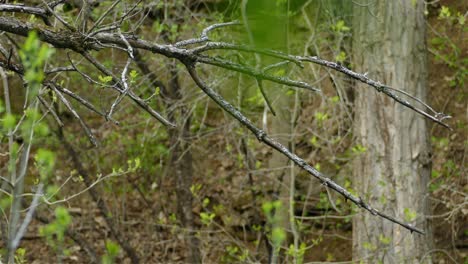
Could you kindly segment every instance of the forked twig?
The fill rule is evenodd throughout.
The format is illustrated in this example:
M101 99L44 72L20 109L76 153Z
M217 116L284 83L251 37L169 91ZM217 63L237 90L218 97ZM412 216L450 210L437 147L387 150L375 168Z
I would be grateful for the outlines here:
M47 87L49 87L55 92L57 96L60 100L67 108L78 121L88 137L90 141L94 146L98 146L98 143L96 139L91 131L84 121L73 108L71 104L69 102L63 95L55 86L53 83L48 83L51 84Z

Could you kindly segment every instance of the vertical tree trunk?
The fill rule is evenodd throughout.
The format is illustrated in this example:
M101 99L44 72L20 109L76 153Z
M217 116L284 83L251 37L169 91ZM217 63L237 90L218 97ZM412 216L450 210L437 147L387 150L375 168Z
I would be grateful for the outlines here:
M178 212L178 216L181 220L183 227L189 230L187 240L189 251L189 256L187 261L191 263L201 263L201 257L198 238L195 236L194 221L192 209L192 194L190 190L192 183L193 173L192 154L190 148L190 114L186 106L184 105L169 111L169 120L179 126L169 131L172 150L171 161L171 165L173 168L173 175L176 180L177 206ZM178 71L175 62L170 67L171 77L169 84L169 89L167 96L170 101L168 105L170 107L171 104L182 100L181 88L179 82Z
M426 236L412 234L399 226L367 213L363 213L356 216L353 223L353 259L367 263L431 263L430 258L420 259L431 247L432 241L431 229L425 216L429 213L427 185L430 174L430 149L427 125L423 118L392 100L374 91L364 84L357 84L355 133L359 144L366 148L365 152L356 158L353 171L357 192L378 208L401 219L408 221L426 231ZM354 5L353 41L354 67L357 72L367 72L370 77L378 80L392 87L400 89L424 100L426 96L426 79L427 75L426 60L424 0L411 1L403 0L377 0L368 5Z

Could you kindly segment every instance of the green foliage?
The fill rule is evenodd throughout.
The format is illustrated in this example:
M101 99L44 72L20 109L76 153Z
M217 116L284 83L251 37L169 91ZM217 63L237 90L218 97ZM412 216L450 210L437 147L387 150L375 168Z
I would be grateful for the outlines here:
M130 77L130 82L131 84L135 84L137 80L139 74L138 73L136 70L132 70L129 75Z
M22 248L18 248L15 253L15 263L22 264L26 264L27 262L26 257L25 259L26 253L26 249Z
M382 244L387 245L389 245L391 241L391 237L387 237L382 234L379 235L379 240Z
M38 137L44 137L48 135L49 133L49 129L46 123L44 122L39 122L41 115L41 114L37 108L28 108L25 112L25 117L26 117L23 121L20 126L20 132L23 138L26 142L29 142L30 138L31 132L34 132L35 136Z
M238 263L236 262L244 263L247 259L249 255L249 251L247 249L241 250L238 246L234 245L227 245L225 249L225 253L222 258L222 263Z
M341 20L339 20L336 24L331 26L332 30L336 32L346 32L350 31L350 29L347 25L346 27L345 21Z
M262 204L262 209L264 213L267 218L267 222L271 227L271 233L269 234L269 238L273 244L275 248L278 248L281 244L286 238L287 235L284 229L282 229L279 225L279 221L277 212L282 210L282 203L279 199L275 201L271 202L266 202Z
M364 248L368 250L373 251L377 250L378 247L375 245L369 242L364 242L363 245Z
M254 1L248 1L246 9L248 23L256 46L263 48L267 48L283 50L286 46L286 41L287 35L286 28L288 17L286 1L282 0L273 1L269 0L258 0ZM244 43L250 43L247 39Z
M192 185L190 188L190 190L193 196L196 197L198 196L198 194L202 187L202 184L197 183L197 184Z
M99 75L98 77L100 82L104 83L105 84L110 83L112 80L112 76L103 76Z
M429 41L431 45L429 49L431 53L435 56L436 60L443 62L453 70L453 76L446 76L444 79L448 82L450 87L455 87L457 86L464 87L466 79L468 75L468 58L462 55L462 47L457 46L456 43L444 32L458 30L462 35L468 29L465 25L466 20L465 15L458 11L452 10L446 6L442 6L439 12L438 19L446 22L447 23L438 26L437 30L442 31Z
M342 63L346 60L347 56L345 52L344 51L340 51L338 55L335 58L336 61L340 63Z
M271 234L271 238L270 238L275 248L278 248L282 243L286 239L287 235L284 229L280 227L276 226L274 227L273 228Z
M48 48L47 44L41 44L36 32L34 31L30 31L26 40L19 52L19 54L25 70L24 74L24 78L30 87L29 98L35 98L38 92L39 86L42 82L44 78L44 74L42 69L45 62L48 58L53 52L53 50Z
M55 153L51 151L46 149L42 148L38 149L34 158L36 167L38 168L41 179L42 180L46 180L49 175L53 172L54 164L55 166L56 157Z
M320 193L319 196L320 194L319 204L318 202L317 208L327 210L330 208L330 203L328 197L326 193Z
M452 159L448 159L441 164L432 167L431 176L432 179L429 186L429 190L432 192L435 192L441 189L447 183L453 180L454 177L460 177L462 174L462 169L459 164L458 164ZM436 152L445 152L450 150L450 139L446 137L436 137L432 136L431 140Z
M318 111L314 113L314 116L317 121L319 125L322 125L323 122L329 118L328 114L326 113L320 112Z
M115 260L118 255L120 251L120 246L116 243L110 240L107 240L105 245L106 249L106 253L102 256L102 259L101 263L104 264L111 264L115 263Z
M408 208L404 208L404 213L405 221L410 222L415 220L417 216L416 210L415 212L413 209Z
M2 126L6 131L12 129L16 126L16 116L12 114L5 114L2 120Z
M438 16L439 19L449 19L453 16L452 15L450 11L449 7L445 6L442 6Z
M203 224L209 226L212 222L216 216L216 214L215 213L201 212L200 215L201 220Z
M294 245L292 243L289 247L287 253L290 256L292 256L297 264L302 264L304 259L304 255L307 248L306 242L305 244L304 242L300 244L299 248L296 249Z
M40 232L41 236L45 237L48 245L50 246L59 254L68 253L63 248L65 240L65 233L68 227L71 223L71 217L67 209L63 207L57 207L55 210L55 220L48 224L40 228L39 232Z
M356 145L351 149L354 154L361 154L366 152L367 150L368 149L363 146L359 144L358 144Z
M13 196L5 196L7 197L2 197L0 200L0 209L2 209L4 211L8 209L11 205L13 200Z

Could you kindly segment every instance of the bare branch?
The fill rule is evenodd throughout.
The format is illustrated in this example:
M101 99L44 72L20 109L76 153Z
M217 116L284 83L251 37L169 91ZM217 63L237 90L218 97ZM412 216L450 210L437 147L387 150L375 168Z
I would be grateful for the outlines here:
M48 17L50 14L47 10L40 8L35 7L31 7L20 4L0 4L0 12L15 12L29 14L35 15L41 17L46 25L50 26L51 25L49 21Z
M180 47L192 44L195 44L205 42L210 40L208 36L208 33L213 30L217 28L236 25L242 25L237 21L233 21L231 22L215 24L214 24L204 29L201 34L200 38L191 39L180 41L174 44L175 47Z
M110 11L114 9L114 7L120 3L122 1L120 0L116 0L118 1L114 1L114 3L98 18L96 22L88 31L88 33L92 32L95 28L99 26L107 15L108 15Z
M50 85L52 85L61 92L65 94L66 94L74 99L90 110L107 119L107 115L101 111L100 111L92 104L77 94L63 87L62 87L56 83L54 83ZM121 124L113 118L109 118L110 121L114 122L114 124L119 125Z
M442 121L450 116L440 113L435 114L437 115L432 115L418 108L417 108L407 101L395 94L392 90L396 90L402 92L401 90L389 87L377 81L371 79L366 76L366 74L360 74L353 71L337 63L324 60L317 57L316 56L312 57L300 57L300 60L307 61L327 67L343 73L359 81L367 84L375 88L379 92L381 92L393 99L404 106L411 109L416 112L437 123L451 130L450 126L442 122ZM431 107L431 111L435 112ZM404 94L408 95L407 93Z
M52 107L51 105L47 104L47 103L42 96L38 96L38 99L42 105L46 108L47 111L43 114L46 115L49 111L54 118L59 126L62 127L65 125L63 123L55 111Z
M80 124L84 130L88 137L90 141L94 146L98 146L98 143L96 139L91 131L84 121L73 108L71 104L69 102L63 95L55 86L53 83L48 83L51 85L47 86L54 90L57 96L62 102L69 110L76 119L78 119Z
M200 89L201 89L215 102L224 110L230 114L242 124L246 127L256 136L258 140L262 142L283 154L297 165L319 180L324 186L330 188L344 196L346 199L351 201L358 206L368 211L374 215L378 215L407 229L413 232L424 234L423 231L411 225L398 220L396 218L387 215L375 209L365 202L359 197L354 196L348 191L323 174L318 171L314 168L306 163L302 158L291 152L284 146L275 140L271 138L262 130L256 127L251 121L232 105L212 89L207 86L200 78L196 72L194 64L188 64L186 66L192 78Z
M229 61L224 60L217 58L210 57L201 55L199 55L195 58L197 62L216 66L222 68L242 73L253 77L257 79L263 80L267 80L271 81L275 83L281 84L292 87L302 88L316 92L320 92L320 90L310 85L306 82L300 81L295 81L288 78L283 77L279 77L272 75L264 73L263 71L257 70L249 66L246 66Z
M72 31L76 31L76 29L67 22L52 9L45 1L46 0L42 0L43 3L45 7L49 13L54 14L52 15L58 19L65 27Z
M142 99L136 95L131 91L128 91L128 96L142 108L145 110L158 120L163 124L169 127L175 127L175 125L173 124L153 109ZM113 73L106 68L100 63L87 53L83 53L82 55L97 68L102 72L108 76L112 76L114 81L120 86L118 87L122 87L122 82ZM121 93L123 93L123 89L121 88L117 90Z

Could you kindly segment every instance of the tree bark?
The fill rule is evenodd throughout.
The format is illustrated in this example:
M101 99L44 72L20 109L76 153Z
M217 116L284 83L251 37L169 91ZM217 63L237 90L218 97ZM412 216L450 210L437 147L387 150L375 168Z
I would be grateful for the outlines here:
M391 99L373 91L363 84L357 84L356 117L354 129L359 144L366 148L365 152L357 156L353 168L354 183L356 191L377 208L396 217L410 222L426 232L425 236L411 233L400 226L368 213L360 213L353 219L353 260L368 263L432 263L429 257L422 259L424 255L432 246L432 232L426 216L430 209L427 192L427 186L431 168L429 135L426 121L414 112L396 103ZM394 88L403 90L423 100L426 98L427 80L424 1L379 0L370 5L354 5L353 38L353 64L357 72L367 72L369 77L380 81Z

